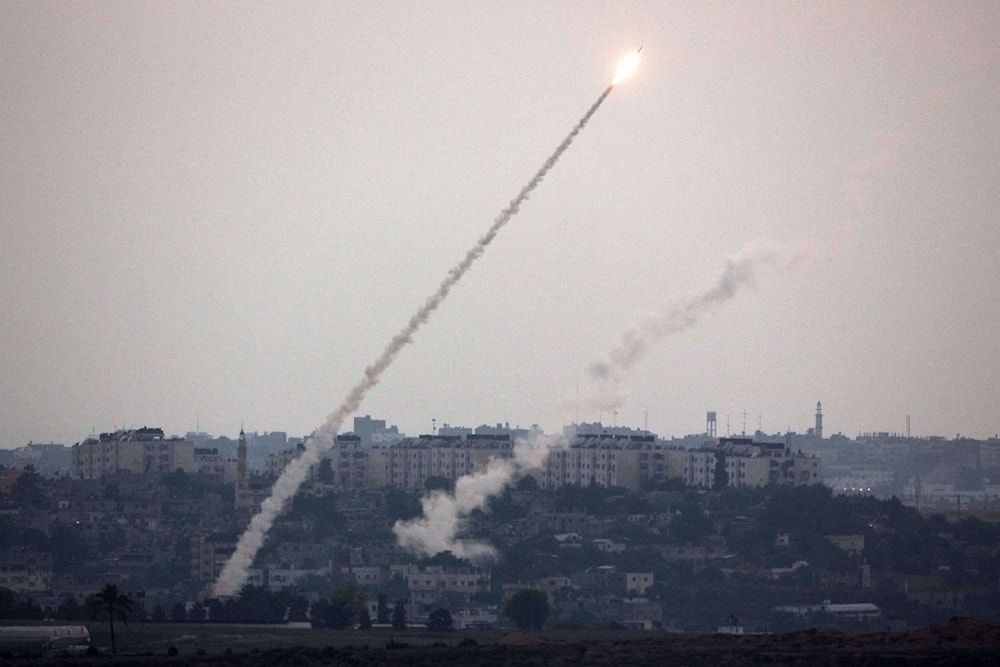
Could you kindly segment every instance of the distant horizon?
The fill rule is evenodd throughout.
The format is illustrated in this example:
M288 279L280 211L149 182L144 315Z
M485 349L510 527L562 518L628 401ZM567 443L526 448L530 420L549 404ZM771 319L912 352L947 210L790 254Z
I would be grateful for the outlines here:
M143 428L161 428L167 437L184 437L190 433L203 433L212 438L227 437L234 440L238 438L240 427L231 432L191 428L183 430L174 430L152 422L128 426L114 425L110 428L103 428L62 441L54 439L47 440L31 439L18 444L0 443L0 449L12 450L31 444L43 445L52 444L71 446L91 436ZM936 433L924 434L911 430L909 437L904 430L879 429L875 430L859 430L852 433L839 429L831 429L825 422L823 440L839 434L850 439L883 435L915 439L935 439L942 438L946 440L966 439L977 440L993 440L1000 437L997 433L979 436L960 432L950 435ZM539 426L543 432L550 435L561 433L566 426L600 423L604 428L623 428L635 430L646 430L663 439L681 439L706 434L705 430L690 431L682 434L661 432L654 428L646 428L639 424L618 423L617 426L598 420L583 420L564 424L553 429ZM788 434L806 435L813 426L797 429L774 431L747 427L746 431L732 429L726 433L724 426L724 420L720 420L716 437L750 437L758 433L770 437L784 436ZM495 428L499 423L504 428L530 430L534 424L523 425L505 421L484 421L476 424L456 424L449 422L437 422L437 428L459 428L475 430L480 427ZM243 430L248 434L285 433L288 438L308 438L313 431L299 432L285 428L251 428L244 425ZM403 437L415 437L432 434L432 430L411 430L404 428L387 416L373 415L367 413L363 416L384 420L389 428L396 426ZM341 430L342 434L353 433L353 416L350 429Z

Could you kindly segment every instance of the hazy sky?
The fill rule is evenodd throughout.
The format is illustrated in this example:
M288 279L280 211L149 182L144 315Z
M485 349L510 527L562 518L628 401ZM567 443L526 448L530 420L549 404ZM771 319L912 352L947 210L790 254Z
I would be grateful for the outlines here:
M643 44L643 59L635 75L618 86L555 168L368 396L360 412L386 418L411 435L431 431L431 421L472 426L500 421L552 430L578 419L649 427L666 436L703 431L706 410L718 410L721 431L751 429L805 431L822 399L828 432L903 431L909 413L914 434L985 437L1000 431L1000 3L504 2L156 3L0 2L0 446L78 441L91 432L146 425L234 436L240 428L307 433L324 421L369 364L532 175L607 85L620 58ZM655 314L715 286L729 256L757 242L813 247L810 258L791 267L760 267L755 284L701 317L693 327L653 342L625 377L620 412L567 408L566 401L591 388L587 369L646 313Z

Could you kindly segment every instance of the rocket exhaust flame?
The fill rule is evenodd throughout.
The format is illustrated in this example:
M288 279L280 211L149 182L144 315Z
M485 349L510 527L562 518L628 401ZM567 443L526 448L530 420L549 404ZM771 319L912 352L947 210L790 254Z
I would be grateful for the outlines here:
M634 71L638 64L640 57L640 53L643 47L641 45L638 50L628 55L619 66L610 86L615 86L630 75Z
M238 541L236 549L212 587L214 596L236 594L248 580L248 571L268 532L288 501L293 497L305 480L311 467L319 462L321 455L332 447L335 436L347 416L356 411L369 390L376 386L384 372L416 332L439 306L499 232L519 210L521 206L538 186L611 92L615 84L611 84L602 93L521 191L495 219L486 232L466 253L459 263L452 268L436 290L393 338L380 355L365 371L361 380L349 392L340 407L330 414L308 442L304 451L298 458L289 463L273 486L270 497L261 503L260 509Z

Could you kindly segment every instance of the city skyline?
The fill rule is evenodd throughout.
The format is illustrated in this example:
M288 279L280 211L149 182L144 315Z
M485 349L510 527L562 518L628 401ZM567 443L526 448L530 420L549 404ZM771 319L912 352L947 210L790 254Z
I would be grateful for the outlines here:
M641 66L608 101L566 157L373 390L357 414L387 415L407 433L429 432L430 422L539 424L549 433L572 421L612 421L612 410L581 406L576 397L604 392L591 370L633 332L716 288L733 258L766 243L809 250L794 263L762 262L682 329L653 339L611 389L619 421L674 436L700 432L707 409L750 431L806 430L817 399L829 410L826 433L903 432L909 414L914 435L995 436L1000 390L1000 321L990 279L1000 251L994 194L1000 184L1000 98L1000 7L990 3L812 6L537 5L500 3L232 5L218 11L198 5L39 4L3 4L0 79L12 94L0 124L5 188L0 194L0 447L81 440L89 431L156 423L170 432L280 429L304 435L319 426L370 362L609 80L619 59L643 45Z
M648 432L665 439L681 439L692 436L711 435L706 422L708 412L716 413L715 437L766 436L772 437L790 434L805 435L813 433L816 424L815 413L801 416L801 422L782 429L767 429L765 415L745 410L729 413L713 411L703 411L702 428L689 431L660 431L650 428L647 424L603 419L569 422L549 429L534 422L518 423L508 421L486 420L464 423L431 418L427 420L427 428L410 429L402 427L389 415L356 414L351 417L385 422L388 429L396 429L400 438L436 434L443 430L475 432L479 429L508 431L529 431L536 428L547 435L557 435L569 427L599 425L608 430ZM147 420L141 424L116 424L91 430L63 440L51 439L11 444L0 443L0 449L13 449L29 444L59 444L68 446L99 435L145 428L161 428L166 437L185 437L196 434L211 438L227 438L235 440L240 432L254 434L284 433L292 440L311 436L310 432L296 432L278 424L250 426L244 421L234 433L207 430L197 426L193 428L164 426ZM839 428L830 429L825 412L821 437L827 439L835 435L850 439L882 435L918 439L939 438L950 439L958 437L980 440L994 440L998 438L997 433L981 435L965 433L928 433L912 430L912 415L906 415L900 428L889 424L868 430L846 430ZM342 434L355 433L351 423L345 423Z

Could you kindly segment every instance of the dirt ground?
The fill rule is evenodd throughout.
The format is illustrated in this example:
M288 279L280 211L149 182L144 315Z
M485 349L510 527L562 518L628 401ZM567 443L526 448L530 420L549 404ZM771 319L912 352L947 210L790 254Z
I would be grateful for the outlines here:
M577 665L724 666L735 665L1000 665L1000 625L967 618L955 618L949 623L906 632L857 634L809 630L789 634L733 636L723 635L670 635L610 641L555 641L524 633L506 635L492 642L460 642L460 635L452 635L449 642L420 646L407 645L405 641L392 641L380 647L289 646L261 649L235 648L228 652L167 656L163 654L120 656L111 663L118 667L145 665L239 666L318 665L349 665L361 667L385 665L515 667ZM109 665L107 658L57 657L0 661L4 664L35 667Z

